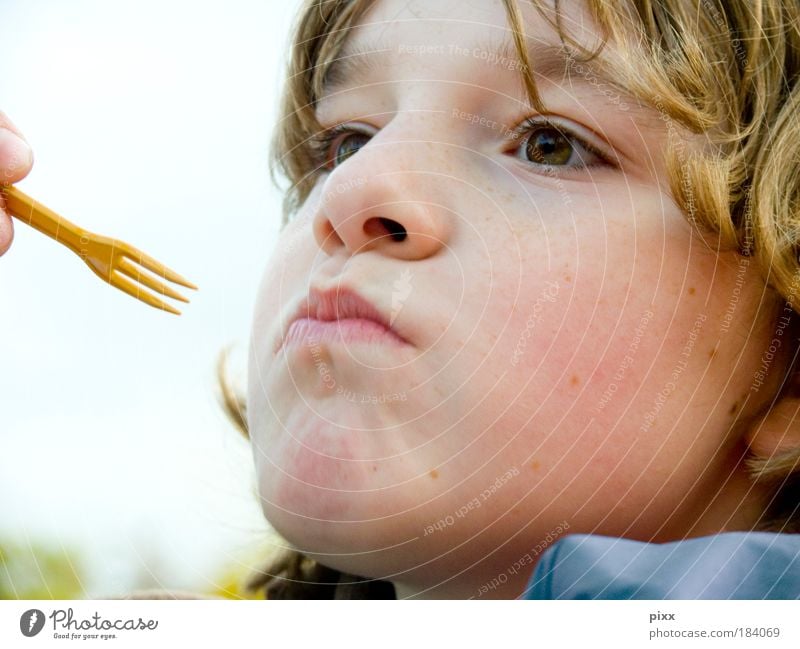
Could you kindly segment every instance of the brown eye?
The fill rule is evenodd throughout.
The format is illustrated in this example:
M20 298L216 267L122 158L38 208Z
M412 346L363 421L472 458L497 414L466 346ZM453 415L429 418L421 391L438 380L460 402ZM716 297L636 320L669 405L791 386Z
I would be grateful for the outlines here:
M534 128L523 143L524 155L527 160L541 165L562 166L569 162L575 150L569 137L554 127L545 125L541 125Z
M364 146L371 139L368 135L357 132L351 132L345 134L333 143L333 149L331 157L331 165L334 167L340 165Z

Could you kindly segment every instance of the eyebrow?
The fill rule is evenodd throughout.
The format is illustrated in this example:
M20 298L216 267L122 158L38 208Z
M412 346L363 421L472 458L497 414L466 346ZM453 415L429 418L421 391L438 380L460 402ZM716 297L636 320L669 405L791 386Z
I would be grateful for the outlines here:
M331 61L324 73L321 82L320 99L357 84L369 78L370 74L390 64L392 57L401 47L390 47L380 42L346 44L337 57ZM570 51L561 45L539 42L534 42L527 48L528 60L534 75L553 80L562 80L567 76L595 85L605 84L614 88L623 97L634 102L638 100L614 82L611 76L603 71L604 65L598 66L590 66L576 57L570 57ZM470 52L465 59L477 52L476 61L488 65L518 63L513 71L520 75L525 71L513 42L505 40L500 43L488 41L460 50ZM436 56L435 48L444 48L444 53L459 57L462 53L452 54L453 49L461 45L445 43L431 46L435 51L421 56ZM570 75L575 63L582 65L589 73Z

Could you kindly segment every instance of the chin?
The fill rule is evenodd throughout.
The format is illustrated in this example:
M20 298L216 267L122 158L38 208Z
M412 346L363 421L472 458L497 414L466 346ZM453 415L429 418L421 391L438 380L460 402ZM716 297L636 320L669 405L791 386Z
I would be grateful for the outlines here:
M380 512L357 511L349 495L343 494L337 497L318 497L314 505L315 512L324 516L310 516L309 512L287 511L276 502L271 503L262 498L262 509L269 524L278 534L295 548L311 558L331 568L365 577L383 578L392 570L396 571L411 568L418 560L418 556L409 556L411 565L405 565L402 552L397 553L397 546L405 539L413 538L419 534L418 526L408 521L376 515ZM361 515L355 520L344 520L337 518L336 513L346 511L351 515ZM398 518L408 519L408 512ZM414 528L403 532L406 527Z
M427 499L411 481L392 488L381 488L369 463L362 463L364 474L359 476L339 462L337 474L340 486L336 489L326 489L304 483L284 474L267 464L262 466L259 478L259 491L262 510L271 527L295 548L326 566L363 577L378 578L419 567L423 556L435 556L447 551L447 535L423 539L424 523L434 516L419 505ZM342 484L360 484L358 491L348 491Z

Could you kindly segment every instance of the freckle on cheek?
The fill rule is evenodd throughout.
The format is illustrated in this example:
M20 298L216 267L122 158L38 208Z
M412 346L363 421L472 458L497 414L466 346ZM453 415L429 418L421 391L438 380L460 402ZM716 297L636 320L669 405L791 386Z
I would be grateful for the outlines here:
M579 378L577 375L573 375L570 379L570 385L575 386L577 386L579 383Z
M539 470L541 465L540 464L539 462L534 460L534 461L531 462L530 466L533 471L537 471Z
M688 294L690 295L694 295L696 291L697 290L693 287L689 287L688 290Z
M429 472L430 477L433 479L434 479L438 478L439 474L437 470L434 469Z

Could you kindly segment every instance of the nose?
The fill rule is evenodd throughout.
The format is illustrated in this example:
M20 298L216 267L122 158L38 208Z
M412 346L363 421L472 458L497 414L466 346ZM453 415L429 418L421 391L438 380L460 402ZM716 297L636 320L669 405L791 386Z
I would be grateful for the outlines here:
M397 149L402 148L407 155L417 143L383 144L374 141L334 169L327 177L313 222L314 236L320 248L331 256L342 250L351 255L371 250L405 260L420 260L434 255L445 246L449 235L450 215L444 206L442 192L436 190L439 183L436 177L403 164L404 158Z

